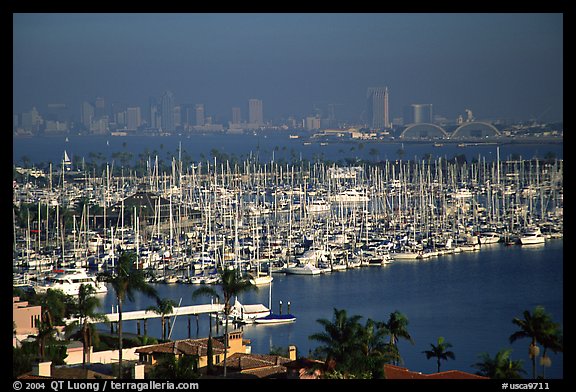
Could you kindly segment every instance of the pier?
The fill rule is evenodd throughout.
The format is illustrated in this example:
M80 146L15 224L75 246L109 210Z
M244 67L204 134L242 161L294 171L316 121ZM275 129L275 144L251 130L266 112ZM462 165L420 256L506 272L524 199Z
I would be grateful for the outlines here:
M173 307L173 312L164 315L164 317L168 317L190 315L196 315L222 312L224 308L224 304L203 304L201 305L194 305L178 307ZM122 321L137 320L146 320L152 318L159 318L163 315L147 310L140 310L136 311L122 311ZM91 320L90 323L109 322L118 322L119 318L119 313L114 312L105 315L108 321ZM76 318L65 319L66 325L79 320Z

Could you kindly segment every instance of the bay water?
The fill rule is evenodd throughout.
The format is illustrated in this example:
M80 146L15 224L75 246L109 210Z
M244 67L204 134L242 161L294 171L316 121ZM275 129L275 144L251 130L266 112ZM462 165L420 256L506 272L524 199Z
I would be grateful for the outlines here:
M508 337L519 329L511 322L514 317L523 318L523 312L542 304L556 322L563 323L563 239L552 239L541 245L528 246L495 244L483 246L480 251L447 255L420 261L394 261L385 267L367 267L313 276L275 274L271 287L273 311L278 312L282 300L282 312L287 312L290 301L290 312L298 318L295 323L275 325L247 325L240 327L244 332L244 337L251 340L252 353L267 353L273 348L295 345L299 356L308 356L318 346L318 342L308 339L311 334L324 331L317 320L323 318L333 321L334 309L345 309L348 316L360 315L362 324L369 318L378 321L387 321L390 313L398 310L409 319L408 330L415 344L400 339L398 347L405 366L414 371L432 373L436 371L436 359L427 360L422 351L430 349L440 335L452 344L455 360L443 361L441 370L455 369L474 373L473 364L479 361L478 355L485 352L493 358L500 349L513 348L511 359L522 360L527 378L531 377L531 364L528 354L529 339L521 339L511 344ZM200 315L197 322L194 316L181 316L172 321L171 339L182 339L208 336L208 315ZM192 293L200 286L185 284L154 284L161 298L169 298L183 306L211 302L209 297L192 299ZM269 304L270 286L261 286L258 291L245 293L237 298L244 304ZM546 369L546 378L563 378L563 354L551 354L552 366ZM124 311L144 309L155 303L150 299L139 294L135 301L126 303ZM102 312L110 313L115 305L114 293L111 289L102 300ZM160 318L148 320L148 335L161 337ZM126 321L124 331L137 333L136 321ZM223 326L219 326L219 333L223 333Z

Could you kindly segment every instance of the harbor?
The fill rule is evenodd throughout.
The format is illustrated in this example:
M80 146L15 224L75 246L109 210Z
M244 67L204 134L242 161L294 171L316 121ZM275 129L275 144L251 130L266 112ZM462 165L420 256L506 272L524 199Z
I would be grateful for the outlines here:
M215 159L189 164L174 156L163 170L158 158L149 156L144 173L116 168L113 163L103 164L101 173L86 170L65 160L41 172L16 167L14 186L14 234L13 284L36 289L69 269L86 270L91 276L114 268L122 251L131 251L137 254L137 267L147 271L150 281L161 293L190 311L177 313L188 319L187 334L191 334L190 317L209 317L191 307L210 306L208 297L191 301L192 292L203 285L219 285L217 270L234 269L260 286L258 293L237 299L247 306L262 306L270 313L296 315L290 322L275 326L232 323L253 340L254 349L269 350L279 342L290 343L297 335L303 356L313 349L302 334L312 332L320 313L329 319L331 309L365 301L364 294L372 300L403 304L403 311L418 321L427 310L389 297L380 292L363 293L346 280L368 275L372 286L385 281L388 271L414 271L481 260L513 252L528 253L556 249L554 262L562 261L563 213L563 161L556 159L502 160L496 147L497 160L478 159L471 163L445 160L395 160L369 164L341 166L320 161L304 161L297 165L248 159L239 163ZM139 320L147 318L142 310L151 305L141 298L137 304L126 303L126 315L133 311L134 321L124 317L126 329L140 334ZM300 294L298 286L311 290L316 301L312 310ZM104 296L103 311L109 313L115 302L110 289ZM382 315L375 315L373 306L362 317L383 317L394 309L383 306ZM185 328L175 320L174 337L186 338ZM552 302L561 319L561 297ZM206 332L207 323L200 322L196 333ZM404 276L404 284L411 285L413 277ZM150 321L149 328L153 332L159 322ZM515 314L504 315L508 324Z

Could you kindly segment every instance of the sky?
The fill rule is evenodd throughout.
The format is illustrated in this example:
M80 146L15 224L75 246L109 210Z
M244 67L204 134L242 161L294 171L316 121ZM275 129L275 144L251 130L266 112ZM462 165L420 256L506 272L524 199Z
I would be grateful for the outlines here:
M405 106L416 103L431 103L436 114L452 119L470 109L477 119L563 121L563 15L559 13L245 13L216 14L122 13L15 13L13 17L13 100L15 113L30 110L34 105L41 112L50 103L65 103L79 109L82 101L94 101L96 97L145 108L150 97L160 98L165 91L172 91L177 104L204 104L207 115L226 121L230 118L232 107L240 107L246 119L248 99L255 98L263 100L265 121L292 115L300 117L315 114L314 109L333 105L337 119L352 122L360 121L366 108L367 88L385 86L390 90L390 117L400 117Z

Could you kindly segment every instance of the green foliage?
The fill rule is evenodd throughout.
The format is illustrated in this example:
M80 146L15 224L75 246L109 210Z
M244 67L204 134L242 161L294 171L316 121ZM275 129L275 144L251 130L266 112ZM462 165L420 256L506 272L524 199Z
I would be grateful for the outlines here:
M439 337L437 341L437 345L430 344L432 350L426 350L422 352L426 355L427 359L436 358L437 360L437 372L440 372L441 360L455 359L455 354L447 348L453 347L451 343L445 341L443 337Z
M323 326L324 331L310 335L309 339L318 341L322 344L315 349L315 354L321 356L326 362L328 369L327 378L384 378L383 365L400 359L396 346L386 341L390 335L386 323L378 322L368 319L364 325L360 324L361 315L348 316L345 310L334 309L333 321L322 319L316 321Z
M514 360L510 359L511 349L502 349L496 354L494 358L491 358L488 353L483 353L479 355L480 361L471 366L479 370L476 374L494 379L522 379L522 373L526 373L523 367L521 360Z
M539 350L538 343L544 347L543 360L543 375L544 373L544 367L549 366L550 362L550 358L546 355L548 348L555 352L563 352L563 336L559 324L553 321L551 315L545 311L544 306L536 306L532 313L526 309L523 313L523 318L516 317L512 321L513 324L519 327L519 330L513 333L509 338L510 344L519 339L526 338L530 339L529 356L532 362L532 377L536 379L536 358L539 354Z
M198 368L198 357L194 356L182 356L178 359L173 355L167 355L159 360L158 362L148 375L148 378L155 379L174 379L178 380L185 379L195 379L199 377Z

